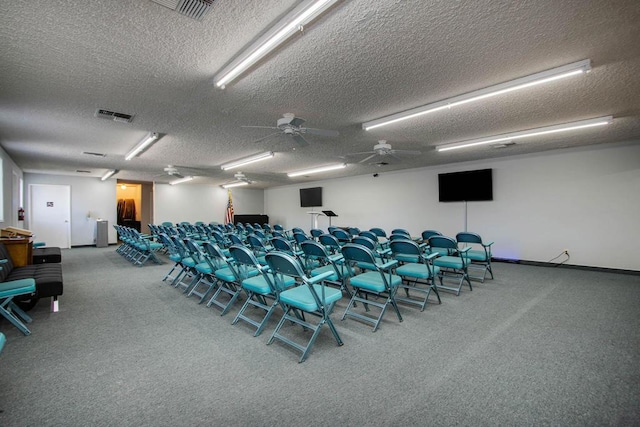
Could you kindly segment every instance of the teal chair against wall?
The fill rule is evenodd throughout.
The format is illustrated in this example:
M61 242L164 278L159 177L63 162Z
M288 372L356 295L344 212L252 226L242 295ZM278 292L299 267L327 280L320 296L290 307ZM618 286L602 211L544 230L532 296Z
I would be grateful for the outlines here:
M419 306L422 312L426 306L432 290L437 297L438 303L441 303L440 296L434 280L441 269L432 265L432 260L438 256L437 254L432 254L425 256L420 246L415 241L404 239L406 240L396 240L390 243L390 248L393 254L394 258L402 258L403 262L396 268L395 273L404 279L399 286L405 291L405 296L396 295L396 299L399 301ZM412 259L412 261L407 261L407 259Z
M433 236L429 238L429 247L434 248L440 248L446 251L448 255L441 255L433 259L433 265L441 269L438 275L439 283L438 288L455 292L458 296L465 280L472 291L472 287L468 273L468 267L471 261L465 255L470 249L470 247L463 248L459 248L456 240L447 236ZM444 280L453 278L455 286L450 286L444 285Z
M482 271L482 276L470 276L471 279L477 279L483 283L486 277L487 270L490 274L492 280L494 277L492 270L491 261L492 256L491 247L494 241L484 242L479 234L470 232L461 232L456 235L456 239L459 244L469 245L470 249L465 255L471 262L470 267L478 266Z
M398 260L392 260L381 264L370 249L364 246L351 243L342 246L342 253L351 270L350 284L353 289L353 295L342 317L343 320L348 316L373 325L373 332L377 330L388 307L391 306L395 312L399 321L403 321L396 300L396 294L399 286L402 282L402 278L392 272L397 265ZM374 266L375 270L356 274L356 267L359 263ZM375 318L367 314L370 305L380 309L379 315ZM354 310L356 301L363 304L365 314Z
M335 289L324 284L324 280L333 274L329 271L314 277L308 277L299 261L290 255L275 251L266 254L266 261L276 278L275 283L280 289L284 289L284 284L280 277L294 277L301 285L280 291L280 301L285 310L267 344L272 344L276 339L294 348L302 353L299 362L303 362L307 357L322 328L326 324L329 328L334 338L339 346L344 345L330 317L335 305L342 297L342 293L339 289ZM283 335L281 331L287 321L302 326L303 331L308 329L313 332L307 343L303 345ZM318 323L314 324L306 320L300 313L308 313L319 318Z
M234 245L229 248L235 265L238 270L238 275L241 279L241 286L247 295L247 298L233 321L234 326L240 319L252 325L256 328L254 336L260 335L266 326L268 321L280 303L280 292L295 285L295 279L288 276L281 276L276 279L268 267L260 264L251 250L247 247ZM259 271L257 275L253 276L251 271ZM257 310L247 311L250 307ZM276 286L277 282L281 286Z

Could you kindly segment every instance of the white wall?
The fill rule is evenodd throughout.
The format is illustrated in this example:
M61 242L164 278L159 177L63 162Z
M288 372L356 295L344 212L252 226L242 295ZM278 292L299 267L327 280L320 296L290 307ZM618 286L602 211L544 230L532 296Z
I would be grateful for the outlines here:
M426 229L434 229L451 236L464 229L464 203L438 203L437 173L486 168L493 168L494 198L493 202L468 202L468 230L480 233L486 240L495 240L494 257L547 262L567 248L571 255L570 264L634 270L640 270L640 257L634 247L640 239L640 144L615 144L535 155L390 173L381 172L377 178L370 175L351 178L326 180L265 190L265 209L270 216L270 223L280 223L287 228L298 226L309 230L311 223L307 208L299 208L299 188L323 186L323 210L333 210L339 215L331 224L341 226L354 226L363 229L381 227L388 231L394 228L405 228L415 235ZM326 230L328 218L320 217L318 226Z
M193 223L197 221L223 223L228 199L227 191L218 186L194 184L177 185L173 186L166 184L157 184L155 187L154 222L158 224L167 221L174 223L185 221ZM232 193L233 206L235 214L264 214L264 190L233 188Z
M116 243L116 234L113 226L116 222L116 189L115 180L102 181L98 178L92 177L80 177L59 175L24 173L25 185L25 204L28 204L30 198L29 189L29 184L71 185L71 246L91 245L95 244L96 226L96 219L108 220L109 225L109 243ZM27 220L24 227L29 228ZM24 209L29 212L28 206Z
M13 182L15 173L19 179L23 178L23 172L0 146L0 157L2 160L2 207L3 211L0 217L0 229L9 226L21 226L24 224L18 223L17 216L17 208L19 208L19 201L14 199Z

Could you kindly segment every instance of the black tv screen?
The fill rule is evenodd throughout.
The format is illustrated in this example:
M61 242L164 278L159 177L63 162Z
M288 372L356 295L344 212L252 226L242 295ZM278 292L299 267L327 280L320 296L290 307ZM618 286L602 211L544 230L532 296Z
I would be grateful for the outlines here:
M492 180L492 169L477 170L440 174L438 175L439 193L439 202L445 202L474 201L489 201L493 200Z
M300 189L300 207L318 207L322 206L322 187L316 187L312 188L306 188Z

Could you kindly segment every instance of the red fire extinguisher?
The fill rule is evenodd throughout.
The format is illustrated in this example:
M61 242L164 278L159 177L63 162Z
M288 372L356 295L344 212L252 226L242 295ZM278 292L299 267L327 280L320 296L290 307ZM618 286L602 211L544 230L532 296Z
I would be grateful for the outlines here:
M18 220L20 221L24 221L24 212L25 212L23 208L21 206L18 210Z

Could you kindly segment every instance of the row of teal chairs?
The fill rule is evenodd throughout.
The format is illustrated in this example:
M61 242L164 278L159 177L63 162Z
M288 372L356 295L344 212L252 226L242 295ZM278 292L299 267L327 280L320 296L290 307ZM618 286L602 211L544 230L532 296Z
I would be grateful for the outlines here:
M134 228L118 225L114 225L119 239L121 243L115 251L135 265L140 266L144 265L149 259L157 264L161 264L162 262L155 253L163 248L163 245L154 240L154 236L143 234Z

